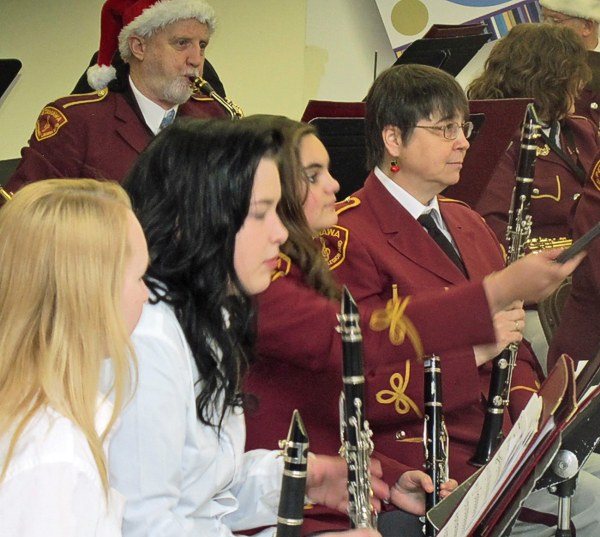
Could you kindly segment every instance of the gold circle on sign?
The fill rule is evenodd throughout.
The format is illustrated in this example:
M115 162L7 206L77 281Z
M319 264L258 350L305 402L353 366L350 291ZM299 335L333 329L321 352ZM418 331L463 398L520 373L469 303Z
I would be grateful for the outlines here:
M400 0L394 6L391 13L391 21L394 28L398 33L409 36L415 35L422 31L427 25L429 18L428 10L425 4L420 0Z

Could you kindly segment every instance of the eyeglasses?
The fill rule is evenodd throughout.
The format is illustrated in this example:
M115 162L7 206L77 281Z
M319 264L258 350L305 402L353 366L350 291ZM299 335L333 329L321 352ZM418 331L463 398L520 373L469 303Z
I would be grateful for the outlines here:
M460 129L464 134L465 138L469 138L473 131L474 125L470 120L461 124L453 122L454 123L449 123L443 126L436 126L416 125L415 128L421 128L434 130L441 131L445 139L451 140L455 140L458 136Z

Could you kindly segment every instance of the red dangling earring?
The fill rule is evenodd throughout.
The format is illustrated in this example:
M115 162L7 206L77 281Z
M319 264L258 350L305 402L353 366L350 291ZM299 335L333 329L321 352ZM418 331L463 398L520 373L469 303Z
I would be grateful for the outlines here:
M397 159L393 159L391 162L390 166L390 170L392 173L396 173L399 172L400 168L400 166L398 163Z

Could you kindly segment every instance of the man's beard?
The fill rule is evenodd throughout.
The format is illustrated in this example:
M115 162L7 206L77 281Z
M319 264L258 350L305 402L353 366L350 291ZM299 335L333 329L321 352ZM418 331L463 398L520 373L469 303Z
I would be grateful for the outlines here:
M190 86L190 82L186 79L182 77L178 77L165 86L162 92L162 99L173 104L181 105L188 101L192 94L192 90Z

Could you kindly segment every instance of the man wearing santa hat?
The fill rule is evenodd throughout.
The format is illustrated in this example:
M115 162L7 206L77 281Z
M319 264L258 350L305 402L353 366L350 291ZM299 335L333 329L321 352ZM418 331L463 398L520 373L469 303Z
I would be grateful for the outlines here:
M22 149L22 159L16 171L6 185L7 190L14 192L29 182L52 177L90 177L121 181L139 154L156 134L176 117L225 117L226 113L222 106L211 98L191 91L190 81L202 74L206 49L216 24L214 9L203 0L107 0L102 9L100 46L97 64L88 69L88 82L95 92L60 98L43 108L27 147ZM117 71L111 64L117 51L124 62Z
M597 127L600 123L600 43L599 36L600 14L600 0L539 0L541 8L541 17L543 22L568 26L581 37L588 51L588 62L592 70L593 78L583 90L576 104L575 114L590 117Z

